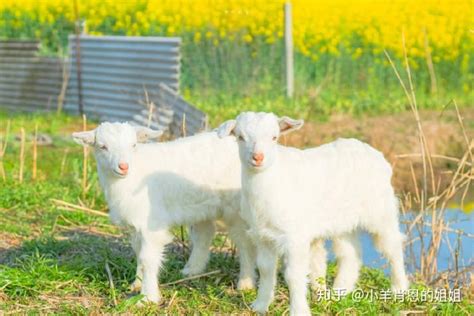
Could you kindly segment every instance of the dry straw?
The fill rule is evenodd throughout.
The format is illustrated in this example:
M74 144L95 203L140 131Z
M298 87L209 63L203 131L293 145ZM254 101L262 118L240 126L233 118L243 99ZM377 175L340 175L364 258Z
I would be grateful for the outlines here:
M455 276L455 282L458 283L459 269L459 242L457 248L457 252L453 249L452 256L454 260L455 274L450 271L444 271L438 274L437 260L444 233L453 231L444 220L444 216L450 202L456 197L460 195L462 205L470 189L470 185L474 177L473 141L468 138L459 109L455 101L451 102L455 108L458 120L466 145L465 154L460 158L437 155L432 155L428 146L418 108L406 46L404 33L402 37L405 69L408 80L408 86L403 80L394 63L386 50L385 54L404 91L416 122L421 153L405 155L399 155L398 158L421 158L423 169L422 185L419 189L412 162L410 168L415 189L415 201L410 194L405 194L401 211L406 212L415 208L421 209L419 213L411 222L407 223L407 231L408 241L406 245L413 257L411 262L416 263L415 257L414 242L420 240L420 256L419 277L429 284L433 284L442 280L449 282L449 278L440 277L440 275ZM441 177L435 174L432 162L432 158L445 159L457 163L457 167L447 188L440 191ZM434 75L434 69L430 63L429 48L427 48L427 61L431 76L433 92L435 92L436 79ZM426 227L431 228L431 236L427 237ZM427 217L428 213L432 218Z
M65 170L66 163L68 154L69 154L69 148L65 148L63 156L61 163L60 176L62 178L64 174Z
M56 206L61 209L69 211L79 211L103 217L108 217L108 214L104 212L96 210L83 206L64 201L56 199L50 199L51 202Z
M151 124L153 117L153 113L156 107L154 103L150 101L149 96L149 95L146 89L144 89L145 97L145 104L148 109L147 124L148 129L151 125Z
M109 262L110 261L106 260L105 265L105 269L108 277L110 290L111 292L113 302L114 306L117 306L118 304L116 297L116 295L115 288L111 271L109 266Z

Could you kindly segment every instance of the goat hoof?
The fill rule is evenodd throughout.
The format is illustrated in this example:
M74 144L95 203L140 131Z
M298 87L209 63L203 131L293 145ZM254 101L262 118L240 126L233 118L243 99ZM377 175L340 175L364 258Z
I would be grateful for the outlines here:
M201 273L206 269L199 267L189 267L185 266L181 271L181 273L185 276L191 276L196 275Z
M293 316L311 316L311 312L308 306L304 306L306 307L292 308L290 306L290 315Z
M311 282L311 290L315 292L325 292L327 289L326 285L327 284L315 281L313 282Z
M141 280L137 279L136 278L130 286L130 291L133 292L140 292L141 290L142 284Z
M251 290L255 289L255 283L253 279L251 278L244 278L239 280L237 285L237 289L241 291L247 290Z
M136 304L136 306L141 307L142 307L148 304L157 304L160 302L161 298L159 295L153 296L146 296L146 295L140 299Z
M268 304L265 302L257 301L256 299L251 305L252 310L257 313L260 314L264 314L267 312L268 308Z

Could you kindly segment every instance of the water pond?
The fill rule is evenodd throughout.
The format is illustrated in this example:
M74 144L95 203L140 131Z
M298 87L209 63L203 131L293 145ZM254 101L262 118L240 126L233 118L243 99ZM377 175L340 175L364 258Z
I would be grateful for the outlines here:
M456 249L460 250L458 256L458 265L459 269L474 264L474 224L474 212L466 213L458 209L451 209L445 212L445 224L449 226L450 230L443 233L443 240L437 257L438 271L443 271L454 267ZM361 240L363 259L364 265L371 267L382 268L387 272L389 271L387 262L380 253L378 253L373 244L370 235L366 233L361 233ZM420 260L421 244L419 239L414 237L420 237L415 228L412 231L412 236L413 241L410 245L405 247L405 258L409 272L414 272L415 268L420 266ZM425 225L424 229L425 233L425 249L427 249L431 236L431 227ZM405 215L401 216L401 222L412 222L417 214L410 213ZM425 223L431 223L431 217L427 214L425 218ZM401 224L401 228L404 233L407 229L407 224ZM331 242L329 240L327 245L329 250L331 246ZM330 253L330 259L334 259L334 255Z

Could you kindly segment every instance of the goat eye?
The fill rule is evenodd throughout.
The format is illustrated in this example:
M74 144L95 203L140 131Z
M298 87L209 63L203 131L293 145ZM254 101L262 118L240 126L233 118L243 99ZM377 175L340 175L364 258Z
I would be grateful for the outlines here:
M244 141L244 138L242 136L238 136L238 140L240 141Z
M274 141L278 140L277 139L277 136L275 136L271 139Z
M99 148L102 150L107 150L108 149L106 145L101 145Z

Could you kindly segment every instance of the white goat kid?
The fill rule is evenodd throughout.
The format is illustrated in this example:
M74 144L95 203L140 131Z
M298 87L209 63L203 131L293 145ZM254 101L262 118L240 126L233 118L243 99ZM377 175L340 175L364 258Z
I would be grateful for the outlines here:
M286 258L285 278L290 291L290 315L310 315L310 310L306 299L307 289L307 277L310 267L310 249L313 241L323 238L336 238L335 250L340 258L351 257L357 264L348 267L349 260L341 265L341 273L337 276L335 287L346 286L350 292L357 280L360 264L360 254L355 233L359 229L367 230L374 238L376 247L386 256L392 267L392 289L398 291L407 289L408 283L404 267L402 243L404 238L399 230L398 213L398 202L391 184L392 169L382 154L366 144L354 139L343 139L311 149L303 150L281 146L276 143L280 135L301 127L304 122L284 117L279 119L274 114L245 112L239 115L236 120L228 121L221 125L218 131L219 136L234 135L238 138L240 160L242 165L242 216L250 226L250 231L257 246L257 264L260 274L259 291L253 307L256 312L265 312L272 301L275 281L276 250L280 251Z
M246 234L247 226L239 216L240 202L240 163L238 159L238 149L234 141L219 139L215 132L202 134L164 143L139 144L150 138L157 138L162 133L141 127L133 127L126 123L103 123L94 130L74 133L73 137L79 144L94 146L99 179L110 209L110 217L114 223L120 223L133 227L132 245L137 255L137 277L132 287L139 288L147 301L157 302L161 299L157 279L164 248L172 239L169 231L170 227L177 225L194 225L191 231L192 253L183 273L188 274L196 274L204 271L209 255L209 248L215 231L214 220L221 219L228 226L229 234L238 247L240 254L240 272L238 289L253 289L255 280L254 249Z

